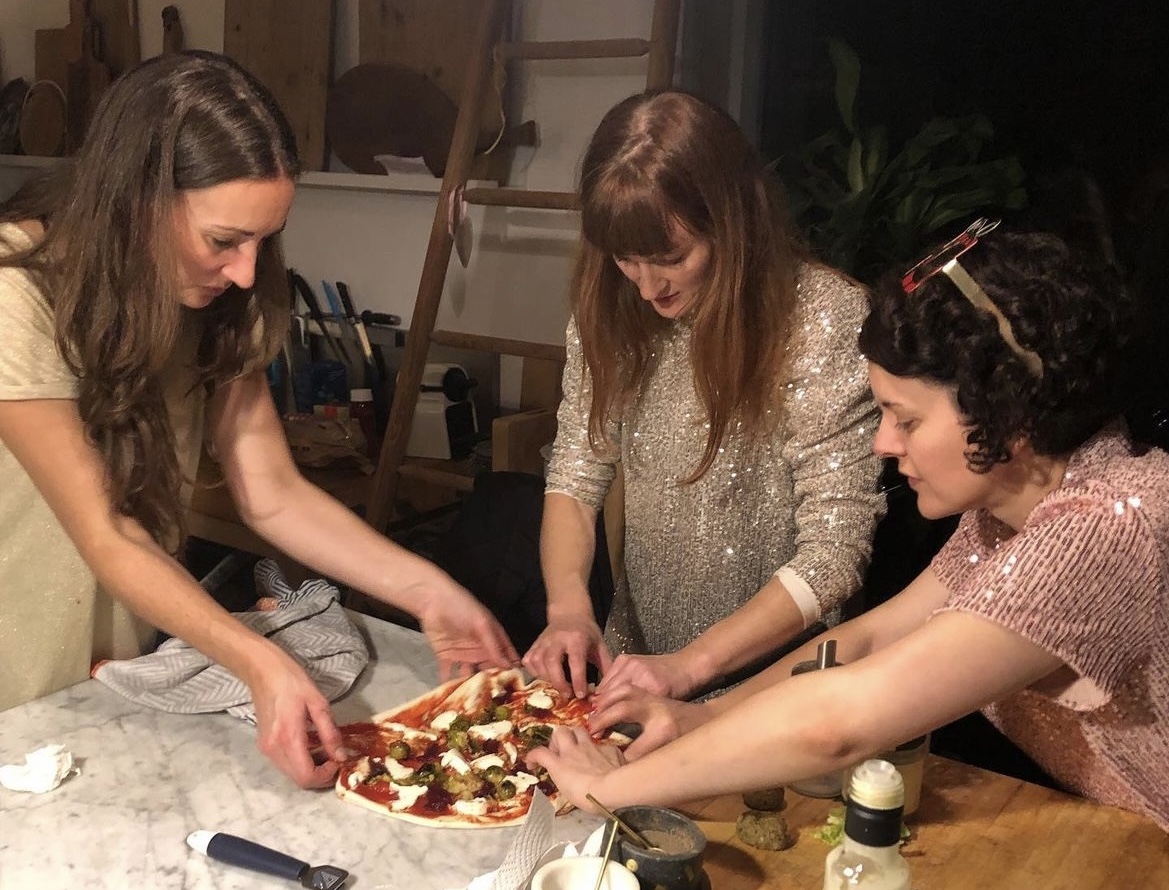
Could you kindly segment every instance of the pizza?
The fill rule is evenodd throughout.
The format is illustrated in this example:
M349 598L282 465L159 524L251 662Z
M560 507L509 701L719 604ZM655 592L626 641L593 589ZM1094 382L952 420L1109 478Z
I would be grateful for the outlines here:
M486 669L465 680L452 680L413 700L363 722L339 726L348 756L337 773L336 792L341 799L390 817L433 826L479 828L519 824L526 819L536 788L547 796L558 813L571 809L544 769L527 765L525 757L533 748L547 744L555 726L587 727L590 701L562 695L547 681L529 679L522 669ZM618 733L608 733L598 741L624 746L631 740Z

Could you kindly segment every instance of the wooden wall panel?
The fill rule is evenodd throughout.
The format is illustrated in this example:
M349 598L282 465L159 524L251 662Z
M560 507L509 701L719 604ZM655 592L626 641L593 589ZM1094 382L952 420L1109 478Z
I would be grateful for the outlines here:
M325 111L331 72L334 23L334 0L225 0L224 53L242 64L270 89L293 127L304 170L324 170L327 153L325 130Z

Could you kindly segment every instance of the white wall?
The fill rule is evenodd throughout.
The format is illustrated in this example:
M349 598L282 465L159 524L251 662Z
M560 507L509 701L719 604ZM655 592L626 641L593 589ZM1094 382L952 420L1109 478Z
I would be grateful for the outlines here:
M499 208L471 208L474 249L467 270L452 259L438 327L550 343L561 343L568 315L567 288L578 223L573 213ZM435 208L435 196L355 191L308 185L300 187L284 238L286 259L316 286L322 278L346 280L359 307L394 312L409 320ZM518 62L511 68L519 120L536 120L541 143L517 158L513 186L572 191L583 146L603 113L620 99L644 87L646 59ZM524 39L543 40L649 36L653 0L515 0L515 33ZM34 76L33 30L67 24L67 0L0 0L0 42L5 78ZM222 0L191 0L181 5L187 47L221 50L224 17ZM356 63L356 0L339 0L336 55L338 74ZM139 0L144 57L161 50L161 10L167 0Z

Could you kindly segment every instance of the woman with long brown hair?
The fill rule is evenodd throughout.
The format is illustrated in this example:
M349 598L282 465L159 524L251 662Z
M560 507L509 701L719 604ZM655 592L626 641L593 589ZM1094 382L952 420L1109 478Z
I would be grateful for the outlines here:
M0 309L6 322L0 363L0 709L86 679L94 659L137 656L158 627L184 640L240 677L253 692L262 750L293 779L305 785L329 782L334 766L313 767L305 728L313 724L331 755L340 745L327 702L297 663L277 645L245 628L211 598L174 558L183 540L183 506L197 467L205 427L243 520L274 546L306 565L417 616L445 672L454 663L508 663L516 656L502 629L474 598L434 566L394 545L301 476L292 460L263 373L286 334L290 301L278 239L293 198L298 162L292 132L268 92L236 63L206 52L159 56L126 73L105 92L77 156L51 169L0 207Z
M841 605L861 584L882 499L877 490L878 462L867 446L877 416L854 335L865 312L862 290L835 272L812 261L786 226L778 185L732 117L681 90L631 96L606 114L587 147L580 179L582 237L574 281L559 427L549 470L541 537L541 556L548 596L548 626L524 658L528 668L583 696L588 661L602 669L601 699L630 685L681 699L728 684L813 627L834 621ZM604 636L594 620L586 583L595 545L594 522L620 461L625 481L625 562Z

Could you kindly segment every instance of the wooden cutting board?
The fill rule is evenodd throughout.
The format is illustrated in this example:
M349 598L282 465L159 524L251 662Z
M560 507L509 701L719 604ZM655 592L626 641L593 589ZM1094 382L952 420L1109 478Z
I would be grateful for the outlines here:
M224 16L224 53L242 64L271 91L294 129L303 170L323 170L327 154L325 116L332 61L334 0L226 0Z
M101 33L101 60L108 66L111 77L116 77L141 60L140 37L137 0L90 0L90 16L97 24Z
M423 74L441 88L458 107L482 4L481 0L359 0L359 59L361 63L386 62L410 68ZM488 88L485 92L478 147L481 151L490 145L501 128L501 94Z
M51 80L63 89L67 83L67 62L65 56L65 28L54 28L52 29L36 29L34 40L35 62L35 81Z
M19 125L19 140L22 150L27 156L59 157L66 152L68 135L67 118L67 102L63 91L52 81L38 80L28 91L24 98Z
M67 110L68 150L72 153L80 146L102 93L111 81L110 70L103 60L103 44L101 27L92 17L92 0L70 0L70 21L64 30L64 50L66 65L66 81L64 88Z

